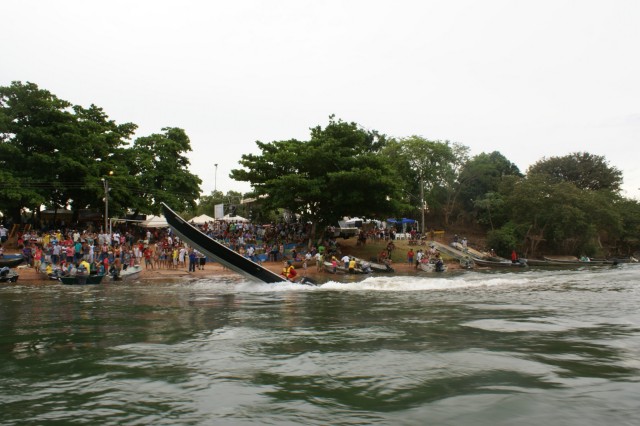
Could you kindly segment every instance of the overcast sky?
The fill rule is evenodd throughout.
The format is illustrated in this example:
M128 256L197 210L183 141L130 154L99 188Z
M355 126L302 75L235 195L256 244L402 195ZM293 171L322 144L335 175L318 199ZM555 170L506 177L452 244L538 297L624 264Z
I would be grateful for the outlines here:
M191 171L202 179L206 195L214 189L248 191L250 185L232 181L228 176L244 153L258 153L255 140L309 139L309 128L327 124L329 115L396 137L416 136L457 142L470 147L472 155L497 150L523 170L541 158L583 151L605 156L611 165L623 170L625 196L640 198L640 0L534 0L311 1L297 0L275 1L160 1L156 0L98 1L4 0L1 5L0 85L9 85L12 80L30 81L77 105L98 104L116 123L133 122L139 126L137 136L148 135L168 126L183 127L192 141Z

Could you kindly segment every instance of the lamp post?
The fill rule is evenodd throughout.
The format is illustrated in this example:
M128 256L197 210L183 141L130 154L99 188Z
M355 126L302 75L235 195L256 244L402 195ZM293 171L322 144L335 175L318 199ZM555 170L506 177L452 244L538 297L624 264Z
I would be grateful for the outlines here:
M218 164L216 163L213 165L215 166L214 183L214 193L217 189L217 172Z
M106 178L102 178L103 185L105 196L105 203L104 224L104 232L107 233L108 231L108 181Z
M111 234L110 229L109 230L110 226L108 215L109 215L108 211L109 191L109 187L107 178L102 178L103 185L105 193L105 207L104 222L105 220L104 231L105 233L109 232L109 234ZM113 171L109 171L109 176L113 175Z

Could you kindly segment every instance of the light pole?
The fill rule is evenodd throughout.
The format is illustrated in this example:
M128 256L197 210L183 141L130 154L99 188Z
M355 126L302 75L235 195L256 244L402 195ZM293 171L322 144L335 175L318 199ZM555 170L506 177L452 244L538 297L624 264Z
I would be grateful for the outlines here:
M105 220L104 231L105 233L109 232L110 235L109 225L108 210L109 191L109 187L107 178L102 178L103 185L105 193L105 215L104 222ZM113 171L109 171L109 176L113 175Z
M215 168L214 183L214 193L217 189L217 172L218 164L216 163L214 164Z
M104 225L104 233L108 233L108 189L109 191L108 185L108 181L106 178L102 178L103 186L105 194L105 204Z

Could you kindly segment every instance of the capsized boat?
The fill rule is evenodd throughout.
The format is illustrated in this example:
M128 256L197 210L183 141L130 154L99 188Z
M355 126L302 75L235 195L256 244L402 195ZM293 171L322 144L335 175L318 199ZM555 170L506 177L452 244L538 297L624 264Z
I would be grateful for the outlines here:
M287 280L282 276L245 257L205 234L196 227L182 218L164 203L162 203L163 212L167 222L172 229L180 238L219 263L251 280L259 282L272 283L286 282ZM315 284L312 280L306 277L302 277L298 283L305 284Z

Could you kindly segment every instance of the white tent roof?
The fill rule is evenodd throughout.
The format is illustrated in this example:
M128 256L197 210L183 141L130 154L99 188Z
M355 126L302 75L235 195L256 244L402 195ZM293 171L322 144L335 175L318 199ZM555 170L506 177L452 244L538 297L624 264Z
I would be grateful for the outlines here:
M192 222L196 224L203 224L207 222L211 222L216 220L215 219L205 214L203 214L193 218L188 222Z
M158 216L150 215L149 217L148 215L146 220L140 223L140 226L148 228L154 228L167 227L169 226L165 219L166 218L162 215Z
M232 216L226 215L221 219L228 222L248 222L248 219L244 218L240 216Z

